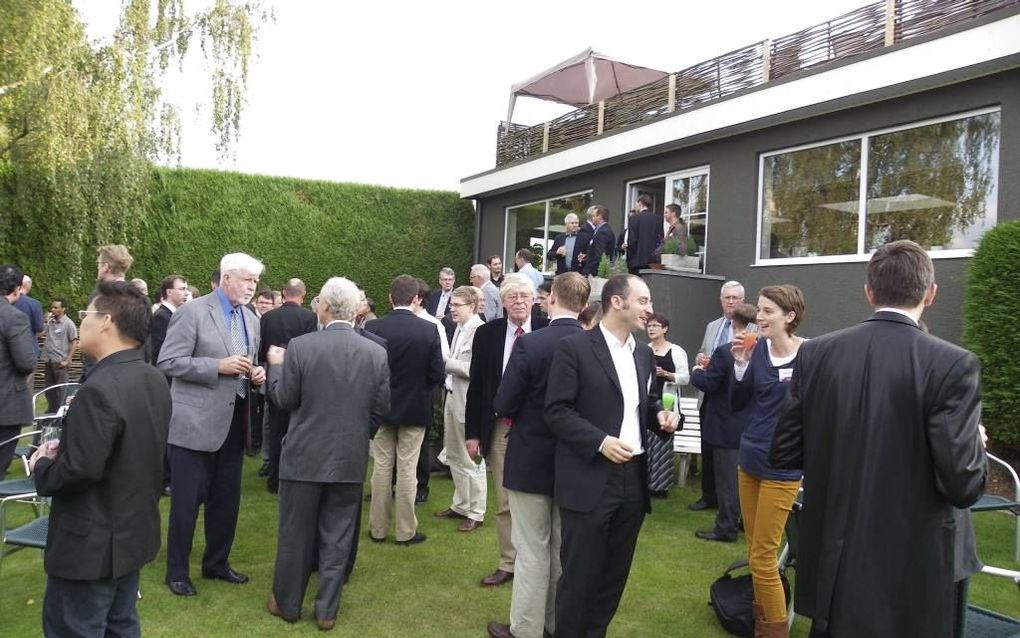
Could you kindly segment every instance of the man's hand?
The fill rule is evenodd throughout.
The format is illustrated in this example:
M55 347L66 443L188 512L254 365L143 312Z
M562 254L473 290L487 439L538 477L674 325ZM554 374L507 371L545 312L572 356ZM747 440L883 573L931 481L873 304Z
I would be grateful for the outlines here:
M561 256L565 256L566 252L565 246L560 246L557 250L557 255Z
M250 372L250 381L253 386L260 387L266 382L266 370L261 366L254 366Z
M266 360L269 365L281 365L285 359L286 349L278 346L270 346L267 352Z
M614 463L620 464L630 460L633 456L633 448L618 438L609 436L605 439L600 452L609 460Z
M584 253L579 253L577 256L577 260L580 264L584 262L586 258L586 254Z
M710 361L710 356L704 353L697 353L695 361L697 367L703 368L707 368Z
M247 374L251 368L251 363L248 358L240 355L234 355L219 360L218 367L218 373L222 375L233 376Z
M984 448L987 449L988 436L987 435L986 429L983 425L979 424L979 436L981 441Z
M679 416L675 411L661 410L657 415L659 426L663 431L671 434L675 432L679 424Z
M480 455L480 439L466 439L466 445L467 453L472 460L477 459Z
M62 368L64 368L68 367L69 363L69 360L63 360L59 362L59 366Z
M36 462L41 458L48 458L52 460L57 457L59 446L59 440L51 440L40 445L32 455L29 462L29 473L33 472Z

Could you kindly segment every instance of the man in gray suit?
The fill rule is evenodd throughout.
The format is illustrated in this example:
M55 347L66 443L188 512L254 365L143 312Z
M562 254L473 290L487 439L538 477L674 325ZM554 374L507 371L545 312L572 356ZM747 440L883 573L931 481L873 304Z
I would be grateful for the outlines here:
M378 423L389 410L390 387L386 349L355 332L353 322L362 304L362 293L348 279L335 277L327 280L318 296L317 314L323 330L292 338L286 350L275 345L268 350L269 393L274 404L290 412L289 429L282 448L280 467L280 509L277 553L272 594L266 606L269 612L289 622L298 621L313 562L318 555L319 589L313 606L320 629L327 630L334 628L346 568L356 536L355 532L367 462L372 422Z
M234 537L239 509L245 426L252 386L262 386L266 372L253 361L259 348L260 322L247 305L252 299L264 265L244 252L225 255L220 262L221 280L217 290L184 305L172 317L157 365L174 380L171 389L173 408L168 440L171 472L171 502L167 548L167 584L175 595L191 596L197 593L189 577L189 560L199 506L205 504L205 550L202 562L202 577L240 584L248 581L248 577L232 569L228 560Z
M471 267L469 279L472 285L480 289L482 296L482 303L480 310L484 316L485 321L492 321L503 316L503 308L500 299L499 289L490 279L490 271L488 267L482 264L476 264Z
M14 265L2 265L0 269L0 443L19 435L23 425L31 422L33 418L32 393L26 378L34 369L36 361L34 336L30 329L28 317L11 304L19 297L23 276L21 269ZM16 446L16 440L0 447L0 481L4 477Z
M735 308L744 302L744 286L736 281L728 281L723 284L720 294L720 302L724 315L707 324L703 340L696 357L696 365L706 369L712 354L718 346L731 341L733 336L732 315ZM702 473L701 478L702 496L696 501L687 506L689 510L698 511L717 507L718 502L714 477L713 448L702 440ZM703 395L699 393L699 411L703 402Z

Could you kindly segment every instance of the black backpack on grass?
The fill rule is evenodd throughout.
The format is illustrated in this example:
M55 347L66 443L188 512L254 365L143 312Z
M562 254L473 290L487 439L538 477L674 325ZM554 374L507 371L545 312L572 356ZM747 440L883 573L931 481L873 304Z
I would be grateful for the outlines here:
M751 574L747 573L735 576L730 573L742 568L746 568L748 564L746 560L740 560L730 565L719 578L712 583L709 590L710 602L721 625L730 634L740 636L753 636L754 622L752 604L754 596ZM780 568L779 572L788 606L790 599L790 586L784 571Z

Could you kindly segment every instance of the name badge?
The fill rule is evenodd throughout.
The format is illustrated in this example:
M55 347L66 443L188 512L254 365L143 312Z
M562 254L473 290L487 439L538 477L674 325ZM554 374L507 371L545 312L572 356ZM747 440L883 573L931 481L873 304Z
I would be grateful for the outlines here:
M54 332L54 335L58 335L63 334L64 330L63 328L55 328L53 332Z
M779 380L782 383L788 382L792 379L793 369L791 368L782 368L778 370Z

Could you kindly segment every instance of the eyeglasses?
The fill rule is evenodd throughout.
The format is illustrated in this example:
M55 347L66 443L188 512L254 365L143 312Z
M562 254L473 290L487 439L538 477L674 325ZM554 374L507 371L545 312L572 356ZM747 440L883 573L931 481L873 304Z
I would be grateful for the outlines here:
M472 304L464 303L457 303L453 302L455 303L449 303L448 305L452 308L456 308L465 307L470 305Z
M101 311L95 310L79 310L78 313L79 320L82 321L90 314L96 314L109 315L109 313Z
M660 324L654 323L650 323L652 324L647 324L647 328L660 328L660 330L663 326Z
M513 293L505 296L505 299L513 302L520 301L529 301L533 300L534 296L530 294L524 293Z

